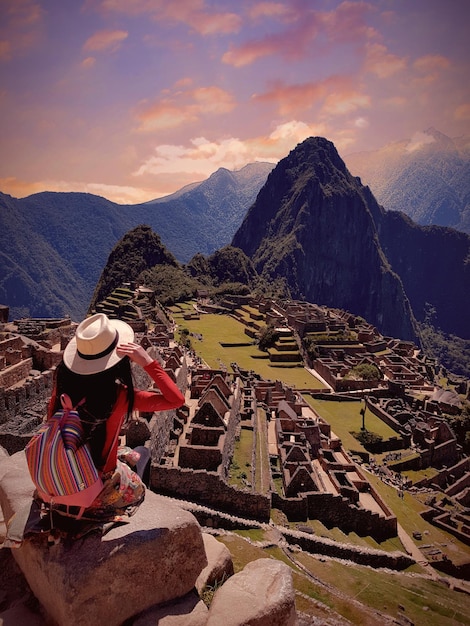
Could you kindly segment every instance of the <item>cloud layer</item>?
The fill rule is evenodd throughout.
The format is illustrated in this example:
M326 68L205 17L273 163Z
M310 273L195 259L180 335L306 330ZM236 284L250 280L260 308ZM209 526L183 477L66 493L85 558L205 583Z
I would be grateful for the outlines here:
M3 166L0 172L0 190L19 197L43 190L66 190L94 192L120 202L142 202L174 191L189 183L205 178L219 167L236 169L256 160L278 161L309 135L322 135L333 141L341 153L377 148L391 141L414 137L409 146L419 145L419 132L432 125L450 136L468 134L470 110L465 4L457 0L367 1L253 0L235 3L208 0L94 0L54 4L45 0L4 0L0 5L0 62L3 77L0 93Z

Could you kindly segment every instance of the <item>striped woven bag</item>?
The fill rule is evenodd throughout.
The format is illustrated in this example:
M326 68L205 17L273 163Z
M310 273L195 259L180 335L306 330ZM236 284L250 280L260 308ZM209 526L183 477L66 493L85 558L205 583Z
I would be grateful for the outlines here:
M40 499L50 504L78 507L79 511L75 516L78 520L99 494L104 485L92 459L88 444L82 444L83 429L78 412L67 395L61 395L62 409L58 410L40 429L25 446L25 453L30 473Z

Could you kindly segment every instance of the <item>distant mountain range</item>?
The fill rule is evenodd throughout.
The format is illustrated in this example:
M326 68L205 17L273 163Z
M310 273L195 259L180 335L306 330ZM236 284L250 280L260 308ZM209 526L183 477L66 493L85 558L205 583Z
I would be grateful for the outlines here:
M9 305L11 319L23 316L52 317L69 314L73 319L80 319L85 315L94 290L111 250L124 234L139 224L147 224L158 234L164 244L180 262L186 263L197 253L209 254L229 243L247 211L274 165L269 163L253 163L234 173L222 168L202 182L190 185L172 195L140 205L119 205L95 195L79 193L58 193L46 192L19 199L0 193L0 303Z
M186 264L198 257L192 267L204 267L203 256L211 255L230 243L242 249L265 281L283 283L292 296L348 310L364 317L386 334L413 339L417 333L416 320L422 321L432 314L433 322L445 332L469 339L470 288L469 235L439 226L420 227L402 213L384 210L357 177L351 175L331 142L321 138L309 138L276 165L262 163L252 164L237 172L220 169L204 182L190 185L170 196L140 205L123 206L93 195L76 193L41 193L20 200L0 193L0 303L10 305L10 319L22 316L60 316L66 314L77 320L85 315L98 282L112 250L125 234L140 224L148 224L177 262Z
M368 185L376 198L387 210L402 211L419 224L449 226L470 234L470 141L469 137L452 139L432 128L431 128L406 140L389 144L379 150L350 154L343 157L351 173L360 177L363 184Z

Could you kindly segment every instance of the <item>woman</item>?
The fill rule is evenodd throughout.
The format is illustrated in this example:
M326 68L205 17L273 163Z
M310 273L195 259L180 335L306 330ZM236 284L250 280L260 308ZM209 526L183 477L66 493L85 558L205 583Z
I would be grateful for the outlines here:
M138 455L119 453L119 435L125 416L130 417L133 410L151 412L177 408L184 404L184 396L162 367L139 345L134 343L134 331L127 323L109 318L99 312L80 323L73 338L65 348L62 361L57 368L54 387L48 409L48 420L61 406L61 395L65 394L70 397L73 406L77 408L84 430L84 440L89 444L94 462L102 477L105 487L100 495L90 508L104 514L111 509L122 509L124 504L133 505L143 498L144 486L118 457L133 462L138 461ZM160 392L134 389L131 368L131 361L143 368L157 385Z

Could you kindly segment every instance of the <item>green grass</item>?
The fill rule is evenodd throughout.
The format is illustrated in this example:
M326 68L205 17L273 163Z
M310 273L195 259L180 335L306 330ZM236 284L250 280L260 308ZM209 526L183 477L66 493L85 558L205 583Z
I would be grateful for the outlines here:
M229 471L229 480L230 484L240 487L246 487L245 480L251 482L252 478L251 473L252 454L254 441L253 440L253 431L244 429L242 429L240 433L240 439L236 442L233 456Z
M451 589L444 584L422 577L386 571L310 555L304 552L295 552L291 554L292 559L277 547L261 548L247 541L244 537L256 542L268 538L267 534L252 530L223 535L217 539L230 550L236 574L248 563L259 558L272 558L284 562L291 568L296 596L296 609L313 617L320 623L334 623L335 613L359 626L375 626L383 621L372 611L379 611L398 620L405 617L416 626L456 626L460 624L470 624L470 596ZM305 575L300 566L306 569L312 576Z
M365 449L355 437L350 432L359 432L362 427L362 417L359 410L364 407L364 403L360 401L345 402L316 399L305 393L304 398L317 412L321 416L330 424L332 430L341 440L344 448L351 451L365 451ZM366 410L365 419L365 426L367 430L382 436L384 440L397 436L397 433L381 420L368 410Z
M375 570L358 565L347 565L327 559L319 560L305 553L296 554L296 559L312 573L326 583L332 585L340 592L374 609L385 613L396 619L404 615L416 626L440 626L460 624L470 624L470 596L451 590L443 584L420 577L414 577Z
M264 358L254 358L266 356L255 345L230 347L219 345L222 337L224 343L246 342L251 340L244 332L244 325L231 317L225 315L207 314L201 315L200 320L186 320L175 314L174 319L181 328L186 328L191 332L203 335L202 341L193 336L191 340L192 346L198 355L206 362L209 367L218 369L224 367L231 372L230 364L235 361L243 369L252 370L267 380L280 380L290 386L300 389L321 389L325 386L303 367L282 366L277 367Z
M445 554L458 566L470 562L470 547L421 518L420 512L428 508L409 492L405 491L403 499L399 498L397 490L381 481L378 477L372 474L366 474L369 481L396 516L399 523L411 537L414 531L422 532L422 540L413 540L417 547L431 544L438 548Z
M267 426L266 414L264 410L258 409L257 415L253 418L258 420L258 427L256 441L256 454L255 477L255 490L259 493L268 494L270 486L270 467L268 451Z

